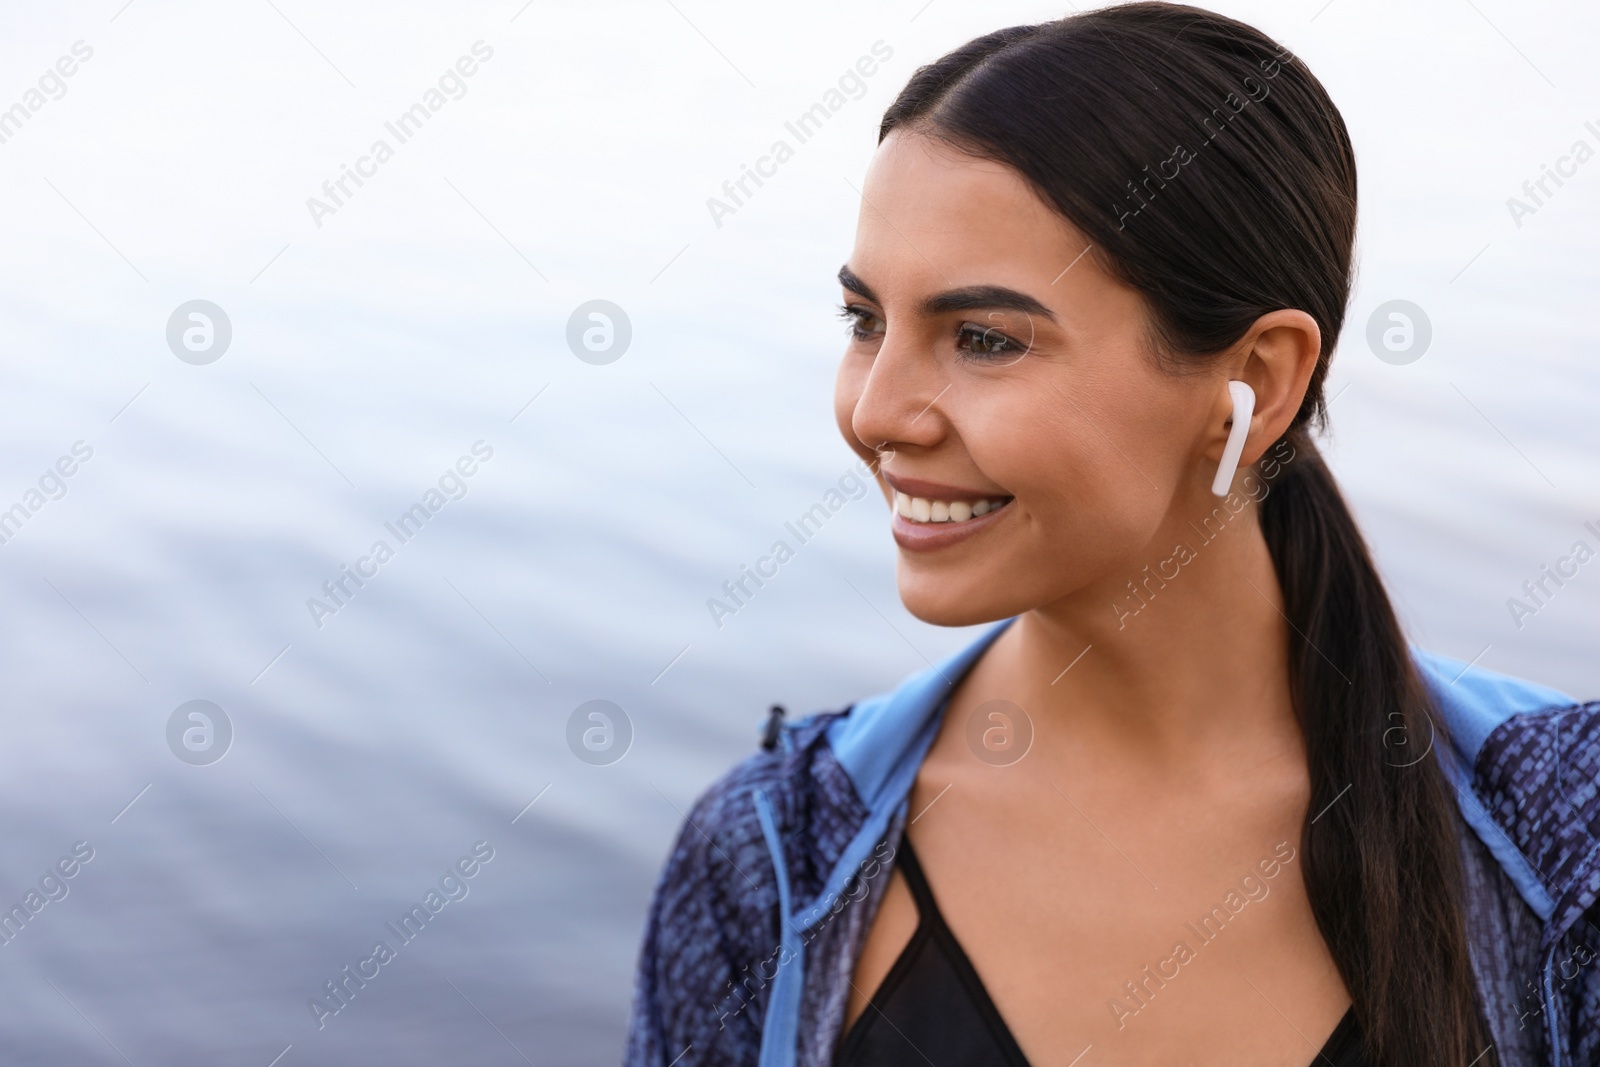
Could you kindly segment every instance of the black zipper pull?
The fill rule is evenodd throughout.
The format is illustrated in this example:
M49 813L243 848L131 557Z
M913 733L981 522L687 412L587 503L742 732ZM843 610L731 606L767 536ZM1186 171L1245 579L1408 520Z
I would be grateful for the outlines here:
M777 746L785 712L784 706L773 704L769 710L769 717L766 723L761 744L762 750L771 751Z

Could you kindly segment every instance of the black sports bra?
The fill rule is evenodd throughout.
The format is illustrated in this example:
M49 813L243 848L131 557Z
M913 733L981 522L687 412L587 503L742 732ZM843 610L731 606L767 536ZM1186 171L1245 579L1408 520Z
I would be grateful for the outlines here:
M1031 1067L958 941L943 920L908 838L903 834L898 861L919 910L919 925L864 1010L835 1049L834 1067L926 1067L927 1063L958 1065L977 1064ZM1359 1030L1352 1011L1347 1011L1312 1063L1321 1067L1364 1067Z

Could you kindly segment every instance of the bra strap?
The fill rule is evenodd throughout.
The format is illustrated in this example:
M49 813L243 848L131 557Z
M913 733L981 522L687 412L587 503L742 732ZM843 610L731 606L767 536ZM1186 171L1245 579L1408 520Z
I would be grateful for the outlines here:
M902 832L898 862L918 909L921 922L940 922L939 912L921 865L912 848L908 834Z

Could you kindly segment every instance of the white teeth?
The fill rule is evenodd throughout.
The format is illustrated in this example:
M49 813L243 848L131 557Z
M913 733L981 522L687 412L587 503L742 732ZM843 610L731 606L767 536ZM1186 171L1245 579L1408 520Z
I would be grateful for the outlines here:
M895 510L902 517L918 523L943 522L964 522L987 513L1000 507L1010 499L969 501L934 501L924 498L915 498L898 491L895 498Z

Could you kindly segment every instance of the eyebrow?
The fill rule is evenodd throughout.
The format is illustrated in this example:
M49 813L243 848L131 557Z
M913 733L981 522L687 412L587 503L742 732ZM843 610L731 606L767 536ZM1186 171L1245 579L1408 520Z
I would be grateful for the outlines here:
M1042 316L1053 323L1057 322L1055 314L1041 302L1025 293L1007 287L995 285L975 285L945 291L926 298L921 305L921 312L931 315L960 310L987 309L1009 309ZM843 287L881 305L882 301L870 287L845 265L839 269L838 280Z

